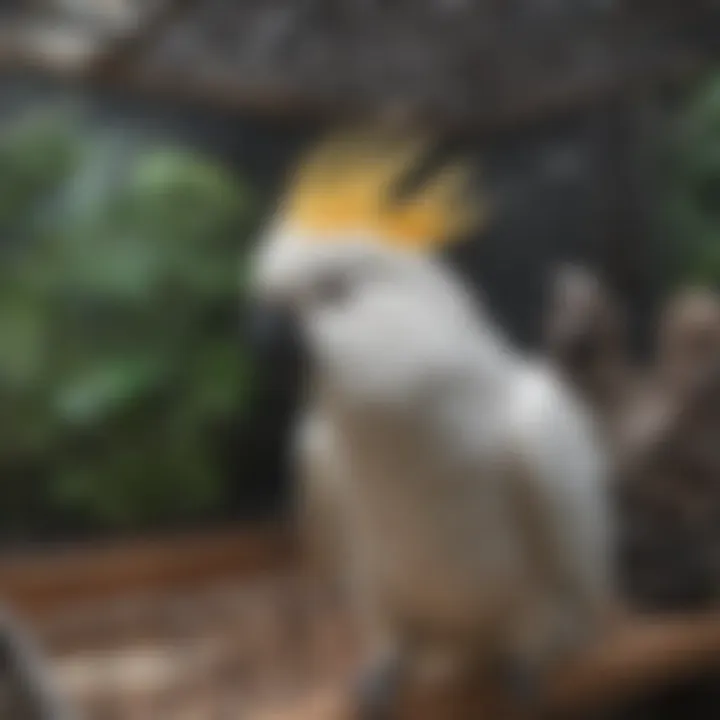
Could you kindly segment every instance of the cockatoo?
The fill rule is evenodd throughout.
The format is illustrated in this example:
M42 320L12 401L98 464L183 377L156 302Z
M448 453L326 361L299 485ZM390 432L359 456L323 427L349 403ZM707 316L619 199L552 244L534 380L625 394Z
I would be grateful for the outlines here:
M619 301L595 274L580 266L561 265L554 274L544 327L544 349L548 359L595 416L615 466L622 450L623 439L617 436L624 430L624 420L630 406L635 403L639 385L636 370L630 356L627 334L627 319ZM612 473L614 478L618 474L614 466Z
M695 391L702 393L708 389L707 384L715 382L720 361L720 296L710 289L699 287L690 287L679 292L671 298L661 317L658 353L658 373L664 386L675 396L689 396Z
M476 218L473 205L462 198L467 174L454 165L440 170L420 188L403 196L392 193L421 155L423 143L359 137L330 142L301 164L283 204L259 245L252 272L252 291L260 304L292 319L309 357L308 395L296 438L305 509L330 566L339 567L369 642L362 701L377 711L380 681L400 668L410 671L438 658L512 668L526 678L600 630L613 597L612 528L605 488L604 461L590 418L550 368L519 355L459 280L429 252L468 228Z
M626 333L627 322L621 307L608 288L591 272L580 266L561 265L554 274L549 308L545 320L544 336L547 354L583 398L587 400L600 414L607 415L618 405L619 397L624 394L630 370Z

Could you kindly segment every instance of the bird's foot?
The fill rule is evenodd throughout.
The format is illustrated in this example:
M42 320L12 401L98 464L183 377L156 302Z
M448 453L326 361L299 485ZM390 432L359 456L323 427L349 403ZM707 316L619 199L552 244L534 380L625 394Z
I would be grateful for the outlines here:
M530 711L536 709L539 703L544 684L541 669L529 663L509 661L502 664L501 669L502 682L506 688L511 701L519 710Z
M355 693L358 720L389 720L393 717L403 679L402 665L397 658L388 656L372 663L360 674L356 688Z

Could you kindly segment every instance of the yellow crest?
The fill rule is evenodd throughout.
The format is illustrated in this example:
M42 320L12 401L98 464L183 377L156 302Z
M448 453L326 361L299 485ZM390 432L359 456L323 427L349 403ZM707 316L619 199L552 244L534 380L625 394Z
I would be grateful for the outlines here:
M467 197L470 169L462 165L454 165L443 169L416 191L403 198L393 197L396 186L403 181L428 148L429 143L418 139L397 140L393 138L364 135L352 135L325 143L315 150L296 170L281 214L287 222L321 241L339 241L358 232L366 233L391 246L424 252L446 245L459 235L477 227L484 217L484 207L479 197L472 201Z

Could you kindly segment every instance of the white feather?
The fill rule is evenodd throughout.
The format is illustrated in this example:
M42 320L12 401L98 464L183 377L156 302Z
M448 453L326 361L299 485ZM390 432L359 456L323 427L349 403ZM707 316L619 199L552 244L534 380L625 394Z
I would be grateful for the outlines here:
M389 635L401 636L410 626L425 636L478 652L515 654L539 662L569 629L577 637L597 628L612 597L611 547L612 535L602 456L590 418L550 369L521 357L475 305L457 280L432 259L384 249L377 243L317 245L307 255L285 235L276 247L275 267L283 266L282 279L265 264L261 287L293 304L315 363L316 394L309 412L333 431L324 435L325 446L307 434L306 458L333 458L314 474L317 489L334 498L345 541L353 548L353 562L346 563L361 604ZM350 285L343 302L324 304L313 297L313 288L332 271Z

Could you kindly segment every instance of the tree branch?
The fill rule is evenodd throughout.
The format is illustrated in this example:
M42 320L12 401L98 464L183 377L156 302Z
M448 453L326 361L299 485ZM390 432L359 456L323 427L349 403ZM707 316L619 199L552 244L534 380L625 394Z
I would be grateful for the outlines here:
M585 718L589 712L612 708L676 681L688 680L708 669L720 668L720 612L694 616L638 618L626 621L586 654L558 673L545 690L544 700L536 711L524 714L512 709L506 698L502 698L495 683L475 681L470 689L446 688L440 691L413 691L403 704L397 719L428 720L456 720L483 717L502 718L506 720L530 720L534 718ZM252 720L351 720L354 716L350 696L341 688L320 692L308 699L304 706L297 705L284 711L273 712Z

